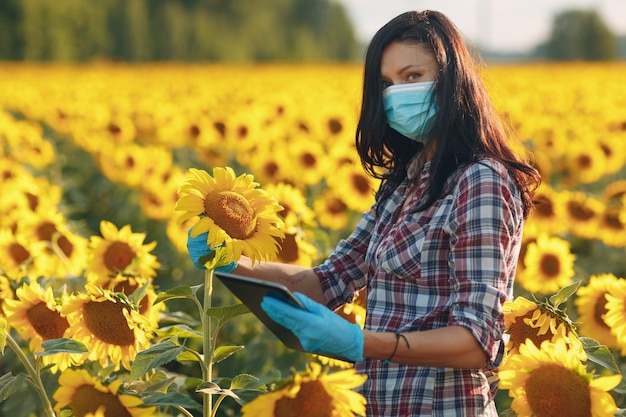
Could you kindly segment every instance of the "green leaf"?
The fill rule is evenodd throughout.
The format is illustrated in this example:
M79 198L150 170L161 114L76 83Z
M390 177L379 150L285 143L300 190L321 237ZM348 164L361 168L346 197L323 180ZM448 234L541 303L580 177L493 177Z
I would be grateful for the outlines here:
M174 325L172 326L164 327L156 330L156 335L162 338L165 337L171 337L176 336L180 338L202 338L203 334L197 331L186 325Z
M192 353L188 351L184 351L184 352L177 356L176 360L180 362L185 362L185 361L189 362L192 361L199 362L201 361L197 356Z
M133 293L128 296L129 299L134 305L139 306L140 301L144 297L146 293L148 288L152 285L150 281L148 281L142 286L136 289Z
M191 287L187 286L179 286L169 290L165 292L159 293L156 299L153 304L154 305L172 299L181 299L179 298L194 299L195 297L194 292Z
M11 395L21 390L25 387L26 383L26 376L23 374L18 374L17 376L13 376L10 372L0 377L0 402L4 401Z
M0 352L3 356L4 354L4 350L6 345L7 325L6 319L2 317L0 317Z
M241 304L236 304L231 306L221 307L213 307L206 310L206 314L218 320L218 326L220 326L229 319L251 312L245 305Z
M613 355L608 348L594 339L585 337L580 337L580 339L583 344L584 349L587 354L589 360L610 370L616 373L621 373Z
M71 339L63 338L56 339L51 339L43 341L41 344L44 349L44 352L33 352L33 354L40 356L47 356L56 354L61 353L68 353L77 354L88 353L89 351L86 346L82 343Z
M562 288L555 294L549 298L550 304L556 308L561 304L565 302L571 295L575 294L577 290L580 285L581 281L578 281L563 288Z
M499 417L516 417L518 416L517 413L510 409L507 409L505 410L499 414Z
M158 344L152 346L148 349L137 354L132 366L130 376L131 380L139 378L152 369L170 362L176 359L176 357L185 349L179 345L176 338L170 338L172 339L167 339Z
M220 346L215 349L213 359L213 364L218 363L227 358L238 351L243 349L245 346Z
M163 406L182 407L186 409L202 409L202 405L194 401L185 395L177 392L172 392L170 393L154 393L142 398L144 404L148 406Z
M187 313L180 311L174 311L172 312L167 312L160 318L159 322L163 324L185 324L191 327L195 327L200 325L200 321L195 317Z
M234 390L247 389L251 389L264 388L265 384L258 378L250 374L239 374L233 378L230 385L230 389Z

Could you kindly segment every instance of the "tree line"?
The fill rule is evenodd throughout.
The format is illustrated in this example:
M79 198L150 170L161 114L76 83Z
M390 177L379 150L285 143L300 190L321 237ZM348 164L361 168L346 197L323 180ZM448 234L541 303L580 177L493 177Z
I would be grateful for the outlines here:
M197 61L334 60L349 60L359 56L360 48L352 26L343 7L334 1L324 0L64 0L1 0L0 5L0 60L17 60L79 62L102 58L133 62L167 60Z
M0 0L0 60L79 62L101 59L140 62L171 60L225 62L294 61L342 61L363 59L363 52L344 7L335 0L41 0ZM523 59L572 60L601 60L626 59L626 38L617 38L596 10L566 10L554 16L550 36Z

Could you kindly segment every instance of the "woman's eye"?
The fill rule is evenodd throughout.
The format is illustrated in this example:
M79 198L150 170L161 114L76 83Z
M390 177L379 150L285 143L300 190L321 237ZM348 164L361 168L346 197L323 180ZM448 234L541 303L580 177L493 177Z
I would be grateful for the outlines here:
M407 78L409 81L413 81L418 79L420 78L420 74L412 73L413 74L409 74Z

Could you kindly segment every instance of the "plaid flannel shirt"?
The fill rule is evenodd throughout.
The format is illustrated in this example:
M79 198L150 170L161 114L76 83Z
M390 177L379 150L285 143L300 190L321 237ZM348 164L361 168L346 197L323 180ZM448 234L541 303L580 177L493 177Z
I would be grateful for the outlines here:
M340 241L334 253L322 264L316 267L328 305L332 310L350 301L365 288L367 303L366 329L382 332L415 332L455 325L469 328L489 358L483 369L468 370L405 365L369 359L356 364L357 369L369 377L360 390L368 401L367 416L453 416L458 417L497 416L493 397L497 388L497 379L493 375L503 351L504 322L502 304L511 298L524 221L521 199L513 181L502 164L487 158L462 168L448 180L446 195L424 211L415 211L429 184L428 162L420 174L408 169L408 176L381 208L380 216L376 216L376 204L363 216L353 232L347 239ZM420 175L417 185L408 185L414 175ZM392 220L395 210L401 210L396 221Z

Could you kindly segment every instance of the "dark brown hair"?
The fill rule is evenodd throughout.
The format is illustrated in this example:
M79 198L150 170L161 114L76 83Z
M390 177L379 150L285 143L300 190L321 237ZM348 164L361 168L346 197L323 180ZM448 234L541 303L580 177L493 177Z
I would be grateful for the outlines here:
M530 164L514 151L508 142L508 134L484 87L479 69L469 51L460 32L452 22L441 13L429 10L420 12L413 11L404 13L391 20L376 33L368 47L365 59L362 106L356 134L356 144L363 166L371 176L383 180L375 198L380 202L388 198L405 177L408 164L416 154L423 150L422 144L405 138L388 126L382 102L383 81L381 74L381 62L383 51L393 41L405 41L423 44L434 54L439 70L435 88L439 109L430 127L429 140L436 140L437 144L430 168L431 183L426 200L419 209L426 209L442 195L447 178L460 166L468 164L482 158L491 158L504 164L519 188L524 208L524 215L528 216L533 204L532 197L540 181L539 173Z

